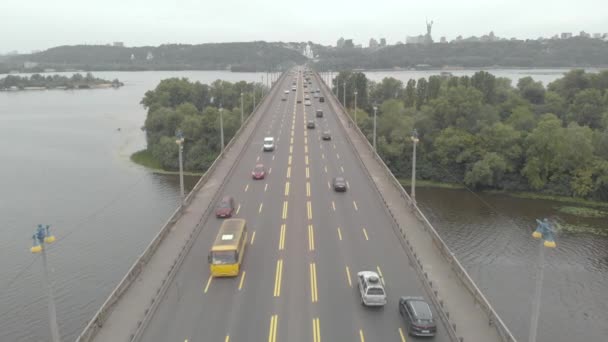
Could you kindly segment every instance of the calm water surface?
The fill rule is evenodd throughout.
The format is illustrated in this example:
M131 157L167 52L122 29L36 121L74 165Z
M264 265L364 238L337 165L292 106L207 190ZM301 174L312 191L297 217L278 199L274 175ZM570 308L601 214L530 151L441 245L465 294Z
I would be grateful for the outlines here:
M48 341L48 329L45 289L42 280L40 259L30 254L31 236L38 223L51 224L59 241L49 247L49 260L52 270L61 336L66 342L74 339L176 207L179 199L178 177L153 174L129 161L130 154L145 147L145 134L140 129L145 119L145 110L138 104L145 92L154 88L162 78L185 77L207 83L220 79L231 81L261 81L262 74L192 71L175 72L98 72L96 76L108 79L118 78L126 84L120 89L0 93L0 271L0 341ZM538 244L529 237L535 218L555 214L556 203L518 199L501 196L474 196L462 190L419 189L418 195L421 206L520 341L526 340L534 287L534 275ZM608 332L608 238L585 234L560 236L557 250L547 253L538 341L607 341ZM546 83L561 76L564 70L496 70L496 75L518 79L529 75ZM410 78L428 77L438 71L366 72L367 76L375 80L393 76L406 82ZM606 220L587 220L564 216L566 222L606 229ZM187 178L187 185L190 189L198 179ZM454 75L471 74L475 71L454 71Z

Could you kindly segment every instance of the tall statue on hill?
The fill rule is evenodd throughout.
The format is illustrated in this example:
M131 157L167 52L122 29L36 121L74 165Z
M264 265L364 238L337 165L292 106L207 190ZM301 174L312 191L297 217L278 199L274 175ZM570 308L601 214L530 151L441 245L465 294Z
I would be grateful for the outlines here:
M428 44L433 42L432 35L431 36L432 31L432 27L434 22L432 21L429 23L427 19L426 24L427 28L427 32L425 38L425 43L427 43Z

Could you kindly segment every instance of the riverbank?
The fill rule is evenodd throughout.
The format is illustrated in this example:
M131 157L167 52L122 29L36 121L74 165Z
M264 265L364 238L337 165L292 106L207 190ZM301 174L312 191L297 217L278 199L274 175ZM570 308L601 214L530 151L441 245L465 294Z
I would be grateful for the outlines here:
M154 173L159 174L175 175L179 175L179 171L171 170L167 170L163 169L159 161L155 159L153 155L147 150L141 150L136 152L131 155L130 160L136 164L145 167ZM202 176L205 172L188 172L186 171L182 173L187 176Z
M117 79L112 80L112 81L94 77L90 72L84 76L78 73L69 77L62 75L48 75L34 74L22 77L13 75L9 75L0 79L0 91L7 91L11 92L18 91L47 90L65 90L88 89L95 89L118 88L125 85Z
M544 200L559 202L566 204L575 204L580 206L560 206L556 208L559 212L570 215L587 218L608 217L608 202L602 202L594 201L578 198L551 195L527 192L513 192L502 190L486 190L479 193L504 195L517 198ZM446 183L424 180L416 180L416 187L425 187L449 189L467 189L463 184ZM411 184L411 179L399 179L400 184L408 191Z

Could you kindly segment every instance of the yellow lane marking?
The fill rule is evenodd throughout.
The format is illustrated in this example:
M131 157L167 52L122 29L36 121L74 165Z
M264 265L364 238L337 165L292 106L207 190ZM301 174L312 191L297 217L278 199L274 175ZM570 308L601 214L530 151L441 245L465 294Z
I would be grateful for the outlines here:
M212 275L210 275L206 284L204 291L204 293L207 293L208 290L212 280L213 279Z
M307 216L310 221L312 218L312 211L311 202L309 201L307 201Z
M291 136L294 136L295 135L295 131L293 128L291 131Z
M367 232L365 228L362 229L366 240L370 240L369 239Z
M331 188L329 180L327 183L328 187L328 189L332 189Z
M305 145L305 153L308 153L308 147L309 146Z
M289 195L290 183L291 182L286 182L285 185L284 195L287 196Z
M244 190L244 192L247 192L249 185L250 184L247 184Z
M334 142L333 147L335 150L336 148L336 146Z
M283 205L282 218L282 219L286 219L287 217L288 201L284 201Z
M358 207L356 201L353 201L353 204L356 211L358 210Z
M321 342L319 318L313 318L313 322L312 320L313 326L313 342Z
M269 168L268 174L271 174L272 170L272 166L271 168Z
M259 213L261 213L262 212L263 204L264 203L260 203L259 209Z
M314 230L313 225L308 225L308 231L309 245L309 249L310 251L314 251L315 247L314 240Z
M288 158L288 165L291 165L292 163L292 155L289 155Z
M317 285L316 269L316 265L315 263L311 263L309 269L310 267L310 275L311 295L311 299L313 303L318 302Z
M325 159L324 153L322 153L322 159Z
M336 210L335 203L336 202L332 201L332 207L334 211Z
M361 342L365 342L364 335L362 329L360 329L359 332L360 340Z
M307 179L310 178L309 169L309 167L306 167L306 177Z
M266 193L268 186L268 185L266 182L264 190Z
M305 135L304 141L306 145L307 143L307 137Z
M292 154L293 152L293 146L291 145L289 149L289 153Z
M284 248L285 237L285 233L286 225L284 224L281 225L280 233L279 250L283 250Z
M252 245L253 244L255 239L256 231L253 231L250 244Z
M306 185L306 189L307 197L310 197L311 195L310 186L310 182L307 182Z
M273 162L275 159L275 155L273 155L272 158Z
M342 174L343 172L344 174L344 170L343 166L340 166Z
M278 297L280 296L281 288L282 268L283 264L283 259L278 259L276 269L275 276L274 297Z
M307 131L304 131L304 136L307 137Z
M381 270L379 266L377 266L377 270L383 284L384 286L385 282L385 281Z
M241 207L241 204L239 204L236 211L236 215L238 215L239 212Z
M340 159L340 156L337 152L336 156L337 154L337 159Z
M327 166L324 166L324 170L326 174L328 171L327 170Z
M308 155L305 155L305 165L309 165L309 160Z
M291 137L290 142L290 144L293 144L294 139L295 138Z
M346 266L346 274L349 287L352 287L352 284L350 271L348 266Z
M406 342L406 340L403 332L401 328L398 329L400 337L402 342Z
M291 168L292 167L288 166L286 178L288 178L289 180L291 173Z
M239 285L238 290L241 290L243 286L244 281L246 273L247 272L243 271L241 277L241 279Z
M230 341L230 337L228 334L225 339L225 342L229 342Z
M278 315L273 315L271 316L270 325L268 338L268 342L276 342L276 338L278 321Z
M350 187L349 181L345 182L347 183L347 188L351 188Z
M339 240L342 241L342 236L340 227L337 228Z
M259 161L260 157L261 156L257 156L256 162L257 161Z

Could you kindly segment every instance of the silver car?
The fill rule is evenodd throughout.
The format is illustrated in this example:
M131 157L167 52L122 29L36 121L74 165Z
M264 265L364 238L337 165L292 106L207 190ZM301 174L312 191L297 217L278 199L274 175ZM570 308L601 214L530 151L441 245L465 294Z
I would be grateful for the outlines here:
M369 306L384 306L387 302L387 298L382 279L376 272L370 271L362 271L357 273L358 288L360 292L362 305Z

